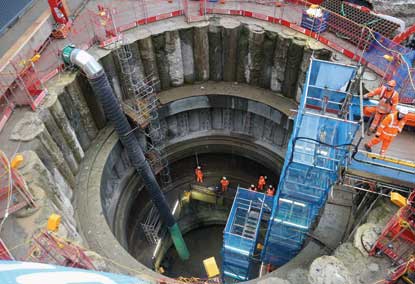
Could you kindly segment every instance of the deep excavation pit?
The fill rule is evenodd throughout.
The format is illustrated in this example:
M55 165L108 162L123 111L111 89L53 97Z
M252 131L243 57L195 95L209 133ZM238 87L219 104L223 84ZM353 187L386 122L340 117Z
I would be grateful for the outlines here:
M196 164L196 152L200 162L205 168L206 186L214 187L223 175L229 177L233 189L238 184L245 186L255 182L260 174L265 174L276 184L293 124L289 117L302 88L311 55L323 59L330 59L333 52L320 44L286 28L254 20L222 18L189 25L179 18L147 25L145 29L126 33L126 41L131 51L136 80L148 77L160 83L156 89L160 102L159 115L164 139L164 148L170 163L174 182L164 189L169 206L173 209L179 196L194 182L193 170ZM182 263L166 262L173 253L168 239L160 246L158 254L153 258L156 245L148 245L140 225L150 206L139 175L135 173L117 135L107 121L99 104L83 72L65 72L48 83L49 94L40 112L21 115L18 109L4 130L20 145L28 162L22 172L33 190L46 193L43 206L29 221L36 225L27 227L24 219L11 219L5 226L4 231L20 233L1 237L13 247L25 241L14 237L29 238L53 211L63 215L63 226L67 236L110 260L104 270L133 274L145 279L159 279L164 276L153 271L154 267L165 266L166 276L204 276L200 260L191 261L192 268L186 271ZM331 253L343 240L343 236L354 227L348 220L352 213L352 194L335 190L334 197L329 200L311 238L297 258L267 276L288 279L292 273L298 278L290 283L307 283L298 275L305 275L311 262L322 255ZM210 228L215 231L215 248L208 256L219 256L216 248L220 243L220 233L232 201L232 189L223 207L213 210L206 204L192 204L192 211L184 205L183 213L190 212L179 222L186 239L197 237ZM115 94L122 101L131 99L116 53L109 50L93 49L88 51L99 59L107 74ZM141 130L135 130L135 134L144 149L148 141ZM23 254L27 247L21 246L15 255ZM15 147L3 143L13 151Z
M155 263L159 271L161 266L166 276L176 278L180 276L205 278L205 271L203 267L203 260L214 255L219 265L221 259L220 252L222 245L222 234L232 203L237 185L247 188L252 183L256 183L258 175L268 175L270 183L274 184L278 177L278 169L267 169L257 162L228 152L215 152L198 155L199 164L205 169L205 176L202 186L209 187L213 189L217 186L221 177L225 176L231 181L229 191L223 195L219 194L216 204L195 200L187 202L180 202L176 211L177 218L190 252L190 259L184 262L179 259L173 247L169 246L168 237L158 249L149 243L145 236L141 223L145 223L145 219L152 205L149 201L145 191L141 191L135 199L127 198L132 201L132 206L125 206L130 209L125 233L128 244L128 251L140 262L153 269ZM185 191L189 191L192 185L196 185L193 170L196 164L195 156L184 157L170 165L173 184L164 190L168 200L178 200L182 198ZM139 185L134 187L140 189Z
M167 276L195 276L203 278L205 274L202 262L205 256L216 256L220 264L220 248L222 244L222 230L217 227L223 228L233 201L233 196L238 185L247 188L252 183L256 184L259 175L267 175L269 183L276 184L282 162L282 155L289 131L285 126L288 121L281 113L267 105L242 98L218 95L209 95L180 99L167 104L159 110L161 123L165 127L166 143L166 153L169 160L172 183L162 189L171 208L176 208L178 200L182 200L184 192L190 190L195 183L194 170L198 162L203 168L205 176L202 186L214 189L224 175L230 180L230 190L222 196L223 200L214 204L193 200L179 203L176 215L180 227L189 243L191 258L186 262L174 261L170 238L164 238L159 247L147 239L142 226L152 206L147 193L143 188L140 177L132 170L115 135L111 134L103 148L109 150L98 152L97 160L105 159L105 163L99 164L104 167L101 184L101 200L106 218L119 243L137 260L149 268L161 271L160 265ZM200 236L197 230L205 230L206 226L216 226L211 240L206 234L205 239L195 240L194 236ZM91 219L90 230L102 226ZM211 242L212 244L196 249L198 245ZM181 120L183 128L178 125ZM259 133L269 133L264 136ZM209 250L214 247L218 249Z

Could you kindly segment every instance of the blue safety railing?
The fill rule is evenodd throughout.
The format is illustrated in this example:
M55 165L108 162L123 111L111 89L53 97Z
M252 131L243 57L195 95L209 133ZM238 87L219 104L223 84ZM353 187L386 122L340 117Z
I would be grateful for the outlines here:
M272 197L269 197L262 193L252 191L238 187L231 211L228 218L224 232L224 236L222 254L222 277L224 283L230 283L236 280L241 281L248 280L256 276L257 271L254 268L255 259L254 255L257 248L260 226L266 215L270 216L272 205ZM257 257L256 263L259 263L259 257Z
M329 192L334 184L339 178L339 168L347 163L351 144L360 125L354 121L353 110L360 109L359 101L352 97L347 91L356 73L355 67L335 63L312 59L308 72L302 97L291 138L287 150L286 158L283 168L269 223L261 258L262 262L278 266L283 265L296 255L301 249L309 231L326 201Z
M410 165L400 164L373 158L369 157L366 152L357 152L354 156L349 166L349 170L359 175L363 175L368 174L373 177L374 176L379 176L387 178L390 183L394 183L399 185L414 186L415 184L415 167Z

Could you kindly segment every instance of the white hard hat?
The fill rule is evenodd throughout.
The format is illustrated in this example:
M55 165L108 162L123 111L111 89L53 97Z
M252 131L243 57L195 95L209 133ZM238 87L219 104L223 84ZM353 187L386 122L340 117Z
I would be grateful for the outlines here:
M402 114L407 115L409 112L408 108L403 106L399 106L398 109L398 111Z
M223 179L226 180L227 179L224 175Z
M201 169L201 167L199 166L197 166L197 169Z
M253 184L251 184L251 187L255 187L255 185Z

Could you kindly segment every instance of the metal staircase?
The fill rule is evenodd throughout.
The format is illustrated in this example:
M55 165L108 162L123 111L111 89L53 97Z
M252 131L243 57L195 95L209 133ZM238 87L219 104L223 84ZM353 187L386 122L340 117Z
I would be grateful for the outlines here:
M277 194L274 202L264 247L261 258L264 263L276 266L281 266L299 253L307 236L325 203L332 186L338 181L340 168L347 165L350 152L350 146L360 125L354 121L352 108L356 108L359 100L347 91L356 73L355 67L335 63L312 59L308 72L303 94L296 119L293 132L288 146L285 163L282 172Z
M353 96L349 91L357 71L356 67L324 61L312 59L310 65L293 131L289 142L276 196L267 201L261 194L239 189L237 194L225 229L222 270L224 283L251 279L257 275L253 269L257 263L270 264L277 267L285 264L298 254L326 202L330 189L340 180L340 170L349 164L351 153L351 145L360 126L359 122L353 121L357 110L361 110L359 96ZM269 222L260 259L256 257L259 234L259 225L262 221ZM257 200L262 201L253 210L251 206ZM267 210L271 214L264 214Z

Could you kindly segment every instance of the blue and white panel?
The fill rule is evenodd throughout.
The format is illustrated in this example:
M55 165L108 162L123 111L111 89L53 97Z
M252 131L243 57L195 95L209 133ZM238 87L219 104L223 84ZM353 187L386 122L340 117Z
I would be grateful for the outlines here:
M148 281L144 281L130 276L120 275L109 273L64 267L47 264L13 261L0 261L0 283L3 284L138 284L151 283Z

